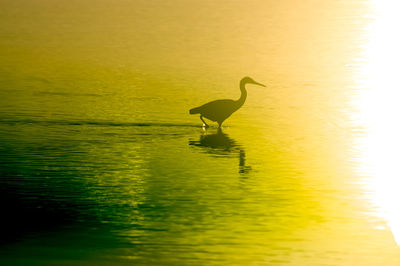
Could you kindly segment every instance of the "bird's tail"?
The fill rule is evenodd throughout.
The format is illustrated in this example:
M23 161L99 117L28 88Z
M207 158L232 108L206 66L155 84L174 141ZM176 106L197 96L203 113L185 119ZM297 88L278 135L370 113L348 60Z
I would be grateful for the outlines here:
M193 108L189 110L189 113L192 114L196 114L200 113L200 107L195 107L197 108Z

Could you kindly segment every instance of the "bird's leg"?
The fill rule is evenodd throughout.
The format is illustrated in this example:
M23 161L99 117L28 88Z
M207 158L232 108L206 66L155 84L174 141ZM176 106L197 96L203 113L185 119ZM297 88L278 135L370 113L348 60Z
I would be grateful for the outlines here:
M210 126L203 120L203 116L201 114L200 119L201 119L203 123L203 127L207 128Z

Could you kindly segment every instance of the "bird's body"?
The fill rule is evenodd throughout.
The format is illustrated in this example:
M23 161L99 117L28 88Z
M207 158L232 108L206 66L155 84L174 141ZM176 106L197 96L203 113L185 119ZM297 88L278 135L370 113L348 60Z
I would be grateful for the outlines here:
M221 100L217 100L209 102L201 106L194 108L190 110L190 114L200 114L200 118L203 122L205 127L209 127L202 118L204 117L219 124L219 127L221 127L222 123L243 105L247 97L247 92L244 86L249 83L258 85L265 86L265 85L259 83L248 77L244 77L240 82L241 97L237 100L225 99Z
M221 123L225 120L238 109L240 108L240 104L239 106L234 100L227 99L223 99L225 100L218 100L212 101L201 106L196 108L191 109L191 114L194 114L199 113L204 117L212 121L216 122Z

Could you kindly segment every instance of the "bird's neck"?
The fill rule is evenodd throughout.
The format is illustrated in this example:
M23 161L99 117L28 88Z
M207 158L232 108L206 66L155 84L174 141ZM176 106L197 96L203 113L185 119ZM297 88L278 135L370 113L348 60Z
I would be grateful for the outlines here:
M241 95L240 97L236 102L238 106L238 108L242 106L244 103L247 97L247 92L245 88L246 83L242 82L240 82L240 87Z

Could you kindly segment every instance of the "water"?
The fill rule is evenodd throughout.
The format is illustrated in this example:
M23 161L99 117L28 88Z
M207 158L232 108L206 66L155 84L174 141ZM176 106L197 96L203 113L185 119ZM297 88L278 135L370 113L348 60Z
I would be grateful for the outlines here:
M5 265L360 265L400 265L400 251L395 239L399 239L396 203L395 179L376 168L372 171L364 149L368 145L369 127L359 117L366 109L356 101L374 86L364 83L363 68L369 62L363 45L368 42L368 26L373 23L374 6L368 1L251 1L247 2L135 1L18 1L1 1L0 16L0 142L2 220L0 262ZM188 114L189 109L214 99L239 97L239 79L248 75L268 88L248 85L248 98L244 106L225 122L221 133L214 126L204 131L199 118ZM392 157L381 149L380 157ZM386 187L374 181L384 179ZM392 196L382 200L381 194Z

